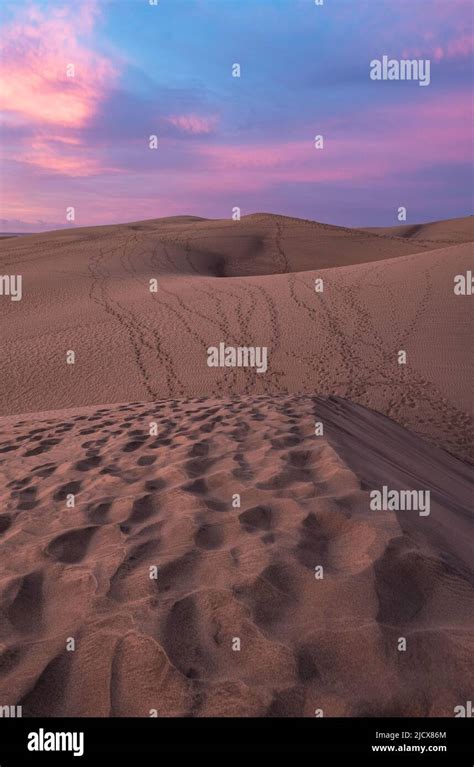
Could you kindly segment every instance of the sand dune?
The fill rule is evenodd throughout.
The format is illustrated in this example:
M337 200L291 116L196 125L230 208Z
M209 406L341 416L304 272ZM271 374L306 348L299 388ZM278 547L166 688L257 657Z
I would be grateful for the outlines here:
M385 230L355 230L259 213L234 223L187 216L13 238L0 242L0 273L22 276L22 301L1 296L2 345L0 407L0 704L23 707L23 716L216 716L373 716L452 716L454 707L472 698L469 674L473 650L471 409L470 298L453 294L454 276L472 269L472 219ZM383 487L431 492L431 514L370 509L370 491ZM267 347L268 369L207 366L207 349L220 344ZM315 436L315 421L324 423L324 435ZM408 354L406 365L397 364L400 349ZM66 364L67 351L75 351L75 364ZM315 279L323 279L324 291L315 292ZM407 640L406 652L397 650L401 636Z
M466 242L472 242L474 239L474 216L469 216L462 218L457 218L413 225L411 224L385 228L367 228L362 231L388 236L393 236L407 238L414 242L435 243L436 247L442 244L447 245Z
M329 442L357 475L364 486L374 488L387 484L392 488L430 489L431 497L437 505L436 513L430 514L421 526L415 515L400 511L396 514L401 527L416 541L429 546L433 556L454 566L463 568L466 574L472 572L472 554L473 521L472 510L474 472L471 467L421 440L379 414L338 398L331 397L328 401L320 398L316 400L318 416L323 420Z
M23 301L14 303L3 297L0 306L4 343L1 364L5 384L0 394L0 412L4 414L113 402L179 397L271 393L337 394L378 410L463 458L468 454L470 405L468 346L471 330L468 298L453 295L453 276L470 268L471 243L446 246L444 240L437 242L383 235L263 214L246 217L240 222L196 220L185 217L90 229L59 231L0 243L1 272L23 274ZM269 372L263 377L249 370L207 368L206 348L221 342L237 345L266 345L269 351ZM314 278L325 277L324 294L314 293ZM66 350L76 351L76 365L66 366ZM407 365L397 364L398 350L407 351ZM149 279L158 279L158 293L149 292ZM464 238L469 227L463 220L459 226Z
M448 478L465 476L461 462L428 446L387 418L340 400L292 396L262 395L221 400L196 399L76 409L34 417L3 419L0 608L0 701L23 706L23 715L144 716L205 715L312 716L320 708L325 716L418 715L452 716L454 706L470 698L469 668L473 650L473 571L462 555L462 538L472 535L472 520L451 507L467 503L462 486ZM425 519L413 515L407 524L392 512L372 512L359 476L376 481L406 472L409 465L412 479L435 487L434 517L444 516L459 552L435 546ZM323 415L330 437L314 437L314 419ZM366 453L350 442L361 430L371 450ZM388 446L376 468L372 466L379 445ZM400 636L407 638L407 652L396 650ZM158 436L149 436L149 421L158 423ZM426 461L434 461L435 475L426 476ZM65 507L69 493L76 495L75 508ZM240 509L232 505L234 493L241 494ZM158 578L149 578L152 566L158 566ZM314 578L317 566L323 566L323 578ZM74 651L65 649L72 638L76 643ZM392 449L402 440L403 452Z

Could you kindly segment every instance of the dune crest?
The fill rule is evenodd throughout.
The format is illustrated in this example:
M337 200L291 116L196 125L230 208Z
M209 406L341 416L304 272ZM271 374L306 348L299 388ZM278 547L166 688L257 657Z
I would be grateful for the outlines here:
M0 395L1 414L32 412L107 402L261 394L336 394L382 412L426 438L465 459L469 452L472 399L469 358L466 354L472 336L468 297L454 295L453 279L471 268L471 243L458 241L472 235L472 219L427 225L429 239L395 236L257 213L238 222L198 220L186 217L55 232L0 242L0 271L22 273L23 300L15 303L5 298L1 303L6 379ZM244 369L214 369L207 366L207 350L222 343L236 347L267 347L268 369L264 376ZM75 366L65 364L68 349L76 352ZM446 246L454 226L459 233L456 244ZM407 365L397 364L400 349L407 353ZM317 278L325 283L323 292L314 291Z

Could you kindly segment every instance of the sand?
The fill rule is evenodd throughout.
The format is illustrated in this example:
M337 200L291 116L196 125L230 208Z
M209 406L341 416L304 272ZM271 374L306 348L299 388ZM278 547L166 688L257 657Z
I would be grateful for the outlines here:
M336 401L293 396L261 396L227 400L191 400L84 409L11 424L7 442L11 449L2 496L2 538L0 700L22 706L24 715L141 716L208 715L311 716L320 708L326 716L407 715L452 715L454 705L470 698L469 673L473 648L473 571L456 550L433 542L428 521L406 516L416 535L392 512L372 512L358 477L331 446L363 414L382 444L399 439L403 430L384 416ZM440 496L431 515L439 521L441 513L449 518L451 542L473 532L472 518L453 510L453 499ZM422 464L437 452L417 438L406 434L405 462ZM435 476L463 469L461 462L438 450ZM332 424L330 440L313 436L317 416ZM465 486L453 483L452 492L463 510L469 498ZM398 637L407 637L407 652L397 652ZM158 423L158 437L147 434L150 421ZM76 495L76 507L66 508L67 493ZM240 509L232 506L235 493L241 494ZM394 457L391 474L404 465ZM68 637L76 642L74 651L67 652ZM149 578L152 566L158 566L158 578ZM323 578L315 578L315 568L323 566ZM237 637L241 650L232 650Z
M3 342L0 432L0 706L21 705L26 716L315 716L453 716L454 707L472 699L473 610L471 420L469 296L454 296L452 279L472 266L472 218L392 230L353 230L259 213L234 223L185 217L12 238L0 244L0 272L23 276L23 300L0 299ZM262 376L252 369L207 368L206 348L220 343L268 345L270 370ZM431 491L431 515L370 509L370 490L386 484L394 488L425 488ZM397 364L398 350L407 351L407 365ZM75 365L65 364L68 349L76 352ZM316 278L324 279L324 293L313 290ZM157 278L158 293L149 292L149 280ZM324 435L314 434L317 421L324 423Z
M112 227L60 231L0 242L0 272L23 274L23 301L0 300L3 336L1 414L32 412L94 404L203 396L270 393L336 394L376 409L465 459L470 439L466 414L471 408L469 344L472 330L468 296L454 296L453 277L470 269L472 243L449 244L453 222L445 222L446 237L438 242L368 233L264 214L246 217L241 222L169 219ZM268 346L271 367L264 377L250 371L207 368L206 348L221 343ZM459 236L474 238L470 219L462 220ZM324 276L324 293L315 294L313 280ZM66 352L75 350L76 364L66 366ZM398 365L398 351L407 351L407 365ZM149 292L149 279L158 279L158 293Z

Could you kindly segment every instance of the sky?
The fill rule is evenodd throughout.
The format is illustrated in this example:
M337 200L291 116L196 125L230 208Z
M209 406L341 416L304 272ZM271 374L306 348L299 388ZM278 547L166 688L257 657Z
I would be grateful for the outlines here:
M156 0L83 0L0 0L1 89L0 231L24 232L131 221L183 214L228 219L237 206L243 214L271 212L349 226L397 226L399 207L406 207L408 224L472 214L473 210L473 0L324 0L321 6L313 0ZM423 87L416 81L370 79L370 61L383 58L430 60L430 83ZM323 149L314 147L317 135L323 136ZM234 64L240 65L240 77L232 77ZM150 136L157 136L157 149L150 148ZM66 217L69 208L74 208L74 223Z

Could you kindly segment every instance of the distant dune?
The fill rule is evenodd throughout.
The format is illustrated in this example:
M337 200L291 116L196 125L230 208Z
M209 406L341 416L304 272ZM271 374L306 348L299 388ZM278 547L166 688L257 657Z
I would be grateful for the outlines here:
M472 239L472 218L423 225L423 237L391 234L343 228L266 214L255 214L238 222L181 217L112 226L58 231L0 242L0 272L23 275L23 301L11 302L5 296L0 303L3 335L2 373L5 382L0 394L0 413L7 414L104 403L199 396L270 393L337 394L376 409L459 456L466 456L470 436L468 429L472 401L467 350L472 332L468 298L453 295L453 277L471 267ZM269 371L264 377L251 370L207 368L207 348L220 343L269 346ZM314 279L324 277L324 293L314 293ZM76 351L76 365L66 365L66 350ZM397 364L398 350L407 351L407 365ZM149 279L159 279L158 293L149 292Z
M423 241L427 243L432 242L439 246L443 241L445 245L467 242L471 242L474 238L474 216L467 216L469 217L450 219L422 224L408 225L402 225L394 227L384 228L369 228L362 231L379 234L386 236L394 236L408 238L412 240Z

